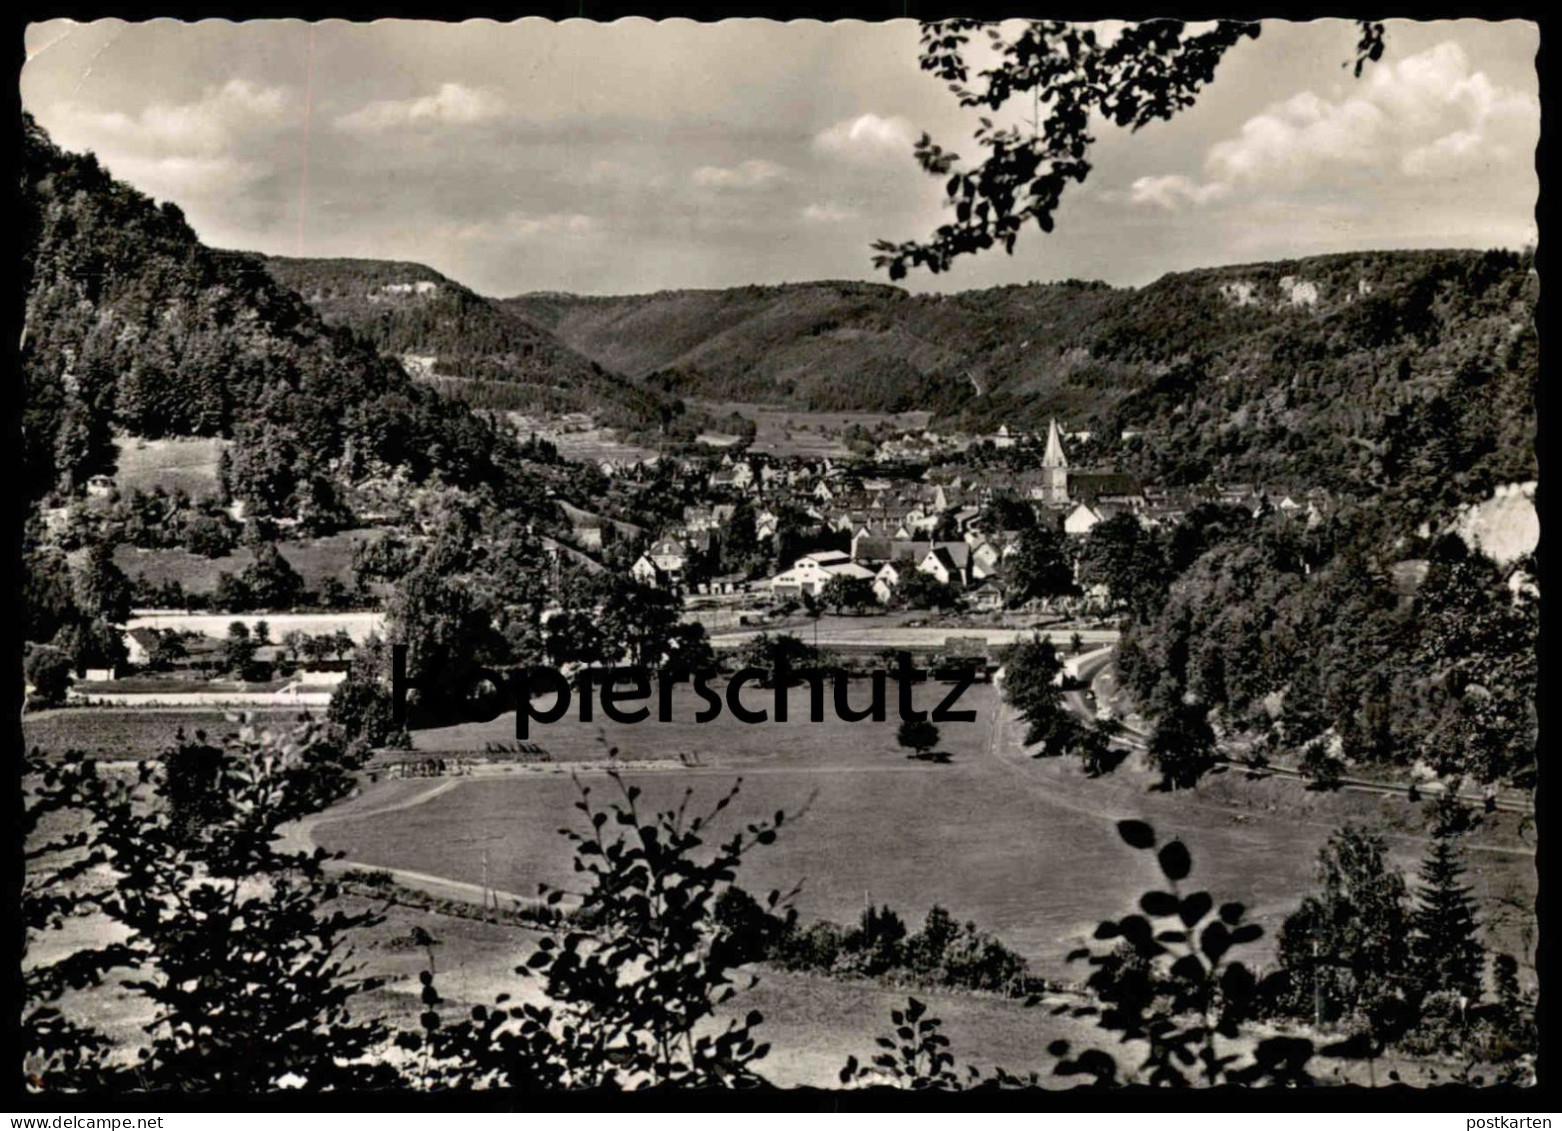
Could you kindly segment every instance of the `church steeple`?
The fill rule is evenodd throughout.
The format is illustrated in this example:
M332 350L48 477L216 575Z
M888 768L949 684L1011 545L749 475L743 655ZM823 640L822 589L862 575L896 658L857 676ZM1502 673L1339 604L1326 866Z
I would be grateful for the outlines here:
M1068 468L1068 463L1063 448L1060 433L1055 418L1050 421L1046 447L1042 463L1043 468Z
M1049 427L1047 442L1041 466L1042 490L1042 502L1051 505L1062 505L1068 503L1068 462L1064 452L1060 433L1055 419L1051 419Z

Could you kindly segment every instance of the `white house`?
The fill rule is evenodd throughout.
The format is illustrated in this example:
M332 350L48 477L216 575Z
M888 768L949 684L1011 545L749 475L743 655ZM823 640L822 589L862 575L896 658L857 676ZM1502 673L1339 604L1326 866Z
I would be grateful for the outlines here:
M1063 527L1065 533L1072 536L1082 536L1089 533L1092 528L1104 520L1104 516L1086 503L1079 503L1065 517Z
M973 578L978 579L986 578L998 571L1003 555L1003 550L991 541L983 539L971 548L971 568Z
M796 560L791 568L773 577L769 583L775 596L795 596L805 593L816 596L833 577L837 575L870 579L875 576L873 571L852 562L849 555L840 551L818 551Z
M901 581L901 571L905 567L894 562L890 562L883 565L875 576L873 586L876 597L881 604L888 604L892 599L894 593Z
M661 587L667 579L648 554L641 554L630 567L630 576L639 584L651 587Z
M679 540L672 538L663 538L656 541L647 552L652 563L672 580L676 581L680 579L688 561L688 550Z
M918 563L917 568L920 572L928 574L941 583L958 587L964 584L964 573L952 558L948 545L940 545L927 552Z

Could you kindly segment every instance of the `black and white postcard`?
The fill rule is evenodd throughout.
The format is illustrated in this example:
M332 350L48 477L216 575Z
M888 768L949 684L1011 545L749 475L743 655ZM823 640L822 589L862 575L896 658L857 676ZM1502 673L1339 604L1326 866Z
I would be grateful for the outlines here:
M1537 747L1540 28L1527 20L1124 21L544 19L488 20L47 20L27 25L20 81L21 384L12 543L21 562L21 1086L29 1109L253 1103L709 1089L857 1092L1200 1088L1527 1088L1538 1084Z

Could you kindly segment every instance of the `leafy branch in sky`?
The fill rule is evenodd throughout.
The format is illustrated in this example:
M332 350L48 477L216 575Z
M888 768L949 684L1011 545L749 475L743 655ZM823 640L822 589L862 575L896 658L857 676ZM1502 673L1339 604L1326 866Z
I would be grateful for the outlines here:
M960 256L980 253L999 245L1012 254L1021 229L1033 221L1043 232L1053 231L1056 210L1069 183L1083 183L1091 170L1092 111L1119 127L1135 131L1157 119L1165 120L1193 105L1227 52L1241 41L1259 36L1260 23L1224 19L1194 32L1181 20L1156 20L1130 25L1108 43L1092 27L1057 21L1031 21L1010 38L996 25L971 18L923 23L919 66L944 81L963 108L997 111L1010 104L1021 120L1003 127L984 115L972 138L988 155L972 167L922 133L913 152L927 174L945 179L946 205L956 213L953 222L940 225L927 242L875 240L873 263L899 281L915 266L942 273ZM1382 22L1358 21L1360 36L1353 65L1358 78L1367 62L1381 59L1386 35ZM998 60L972 78L966 48L975 32L983 32ZM1031 94L1030 114L1011 100Z

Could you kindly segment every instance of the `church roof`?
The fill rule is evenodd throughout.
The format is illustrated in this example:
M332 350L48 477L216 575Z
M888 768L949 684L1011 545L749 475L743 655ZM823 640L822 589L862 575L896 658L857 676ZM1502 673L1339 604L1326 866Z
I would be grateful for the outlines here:
M1068 463L1063 450L1061 438L1056 420L1052 419L1049 425L1046 447L1042 463L1043 468L1067 468Z
M1136 476L1125 473L1105 471L1075 472L1069 476L1069 491L1071 496L1093 501L1102 496L1131 496L1141 493L1140 483Z

